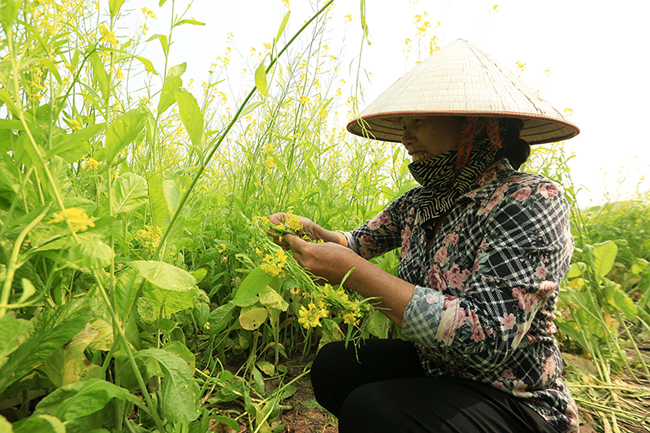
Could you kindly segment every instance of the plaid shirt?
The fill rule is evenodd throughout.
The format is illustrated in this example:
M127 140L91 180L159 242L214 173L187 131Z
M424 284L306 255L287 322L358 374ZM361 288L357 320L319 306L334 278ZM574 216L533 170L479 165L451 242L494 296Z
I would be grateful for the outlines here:
M363 257L372 258L401 246L399 277L417 286L404 314L402 331L419 349L424 370L432 376L449 375L471 379L491 385L521 399L561 432L573 432L578 430L577 408L561 376L563 368L562 359L555 338L554 312L561 282L567 270L573 250L568 205L560 189L545 177L515 171L506 160L500 160L486 170L467 193L459 198L437 233L428 252L426 231L420 220L418 200L422 187L416 187L394 201L376 217L354 231L345 234L351 249Z

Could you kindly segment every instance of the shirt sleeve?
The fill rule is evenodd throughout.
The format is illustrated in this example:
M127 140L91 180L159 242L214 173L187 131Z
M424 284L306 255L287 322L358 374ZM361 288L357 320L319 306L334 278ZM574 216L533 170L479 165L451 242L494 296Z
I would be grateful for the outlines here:
M350 232L344 233L348 241L348 247L364 258L368 259L379 256L402 246L402 239L405 234L406 221L409 217L409 210L413 208L413 200L419 188L416 188L396 199L374 218L366 222L360 227Z
M439 272L430 281L443 281L445 286L436 288L417 286L403 317L403 333L413 341L429 349L429 353L437 359L452 363L459 368L486 372L502 367L516 349L538 339L554 338L553 312L559 289L559 284L567 270L573 250L573 240L570 232L568 204L557 186L547 179L536 183L503 185L475 211L470 219L472 227L481 227L477 238L481 240L474 262L463 265L453 262L459 258L445 251L434 259L433 270Z

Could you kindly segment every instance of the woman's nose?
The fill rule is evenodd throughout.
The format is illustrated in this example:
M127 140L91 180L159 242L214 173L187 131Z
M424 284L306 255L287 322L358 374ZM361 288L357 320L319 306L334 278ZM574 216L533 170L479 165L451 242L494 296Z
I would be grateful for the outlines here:
M404 146L408 147L412 145L415 141L415 137L410 128L405 128L403 132L402 138L402 142Z

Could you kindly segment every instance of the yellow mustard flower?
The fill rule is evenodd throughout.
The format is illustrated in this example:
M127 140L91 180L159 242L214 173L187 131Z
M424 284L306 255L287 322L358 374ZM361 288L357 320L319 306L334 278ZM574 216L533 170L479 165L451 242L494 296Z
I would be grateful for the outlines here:
M119 44L113 31L111 31L105 26L100 24L99 28L101 36L101 37L100 41L104 42L108 42L111 46L119 46Z
M94 227L95 225L92 219L88 217L87 213L83 209L72 207L58 212L54 213L54 218L48 223L54 224L66 221L70 222L70 228L72 232L86 231L90 227Z

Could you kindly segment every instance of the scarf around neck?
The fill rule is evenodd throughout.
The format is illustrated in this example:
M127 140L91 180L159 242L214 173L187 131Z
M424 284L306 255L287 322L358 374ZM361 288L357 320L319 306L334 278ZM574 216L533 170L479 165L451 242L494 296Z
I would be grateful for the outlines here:
M427 160L410 163L408 167L415 180L423 187L419 196L420 222L426 227L432 227L434 220L451 209L458 198L467 192L476 180L494 160L499 149L490 145L490 138L475 142L465 164L456 176L455 170L458 159L458 149L453 149Z

